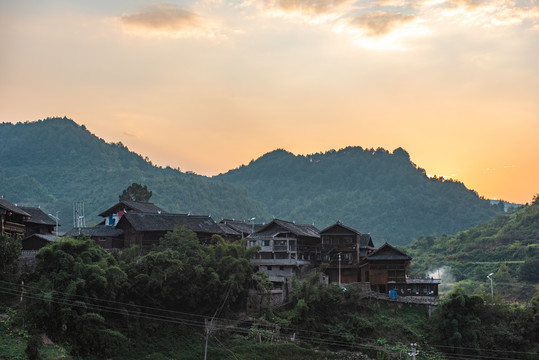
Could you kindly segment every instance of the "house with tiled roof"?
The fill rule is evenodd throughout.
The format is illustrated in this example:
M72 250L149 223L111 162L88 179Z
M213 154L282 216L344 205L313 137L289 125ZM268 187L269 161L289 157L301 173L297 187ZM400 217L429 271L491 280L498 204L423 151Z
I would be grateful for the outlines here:
M116 228L123 230L124 246L126 248L137 244L143 252L149 251L154 244L158 244L159 240L168 232L173 231L176 226L180 227L184 226L188 229L196 233L201 243L210 243L212 235L216 234L226 237L225 233L221 228L210 216L183 214L160 213L126 212L121 218L117 224Z
M57 241L59 238L57 234L57 221L53 219L41 209L37 207L20 207L30 215L30 218L25 222L26 230L25 236L22 240L22 251L33 251L38 250L52 242Z
M278 290L287 288L286 284L291 284L291 279L299 273L302 269L314 266L320 263L321 259L320 237L318 229L312 225L301 224L277 219L275 219L254 232L247 237L247 247L259 246L261 250L250 260L251 264L268 275L270 281L274 282L274 289Z
M323 260L330 283L350 283L360 281L359 265L361 261L361 239L362 233L343 224L338 222L320 231L321 242L321 246L323 254Z
M29 214L30 214L30 218L25 222L26 230L26 236L29 236L33 234L52 234L56 229L57 221L53 219L42 210L36 207L19 207L22 209Z
M251 222L229 219L224 219L219 222L220 225L223 225L233 230L237 233L241 234L241 238L247 237L247 236L256 231L257 231L265 225L259 224L254 223L254 217Z
M152 213L157 214L166 213L164 210L152 203L123 200L98 215L104 218L104 224L110 226L116 226L119 221L123 215L128 212L148 213Z
M0 197L0 235L6 234L9 236L22 239L25 236L26 230L25 222L30 219L31 215L16 205L11 203L4 199Z
M442 282L438 279L415 279L411 278L406 275L406 268L410 263L412 258L398 249L387 243L369 254L364 258L360 267L361 281L370 283L371 289L376 292L387 294L390 290L401 296L438 296L438 285Z

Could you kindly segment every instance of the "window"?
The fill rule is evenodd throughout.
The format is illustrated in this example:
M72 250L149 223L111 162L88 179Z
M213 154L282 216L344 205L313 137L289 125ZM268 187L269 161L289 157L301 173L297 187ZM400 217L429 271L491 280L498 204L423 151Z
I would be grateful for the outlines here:
M296 251L296 241L294 240L290 240L289 243L290 251Z
M272 270L272 266L267 266L267 270L270 271Z
M256 244L256 240L249 240L249 247L255 246Z
M269 247L270 245L270 240L262 240L262 246L265 247Z

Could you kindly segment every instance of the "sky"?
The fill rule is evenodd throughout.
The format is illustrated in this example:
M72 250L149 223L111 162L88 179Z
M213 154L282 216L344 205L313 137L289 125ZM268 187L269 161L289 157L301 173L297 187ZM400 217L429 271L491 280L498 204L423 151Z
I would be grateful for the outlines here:
M352 146L393 150L401 146L409 152L413 162L430 174L456 179L486 198L526 203L539 191L539 0L199 0L161 1L0 0L0 122L24 122L65 115L108 142L121 142L131 150L150 158L153 163L209 176L228 171L279 147L297 154L308 154Z

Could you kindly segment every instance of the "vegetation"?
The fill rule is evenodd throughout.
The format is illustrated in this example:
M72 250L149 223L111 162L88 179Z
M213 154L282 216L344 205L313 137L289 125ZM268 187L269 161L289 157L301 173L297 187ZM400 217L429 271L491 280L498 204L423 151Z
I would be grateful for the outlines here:
M398 148L391 153L384 149L363 149L359 147L349 147L338 151L331 151L304 156L296 156L283 150L271 152L245 166L219 176L215 179L244 187L249 195L266 206L268 212L279 218L292 219L298 222L313 223L322 228L340 220L347 225L372 235L374 241L379 245L387 241L394 245L406 245L413 239L422 235L441 234L452 234L492 218L503 212L503 205L492 205L459 182L436 177L428 178L424 170L414 164L405 150Z
M421 276L428 274L436 276L441 272L445 284L456 282L471 293L490 293L490 283L486 275L493 273L492 277L496 295L500 296L509 301L525 302L530 300L535 291L535 285L539 283L539 204L536 200L530 205L517 208L510 213L452 236L444 235L439 237L427 236L418 238L407 247L406 252L414 258L411 268L412 275Z
M137 257L137 248L132 248L113 256L88 239L68 239L53 243L39 251L36 272L24 276L24 286L8 287L5 281L0 282L0 293L11 295L18 310L3 307L0 312L9 315L0 324L0 358L21 359L26 357L49 359L51 351L66 359L66 350L73 356L92 358L113 357L117 359L143 358L156 359L174 358L179 359L201 358L204 352L204 319L215 318L217 322L229 319L233 326L216 326L210 333L210 358L217 359L325 359L400 358L409 351L409 343L416 342L423 358L432 360L466 354L486 358L535 358L539 349L539 290L532 300L530 307L508 306L492 301L489 296L468 295L461 289L451 292L430 317L427 307L372 301L363 297L359 288L350 285L344 290L335 285L321 285L318 272L293 282L290 304L278 309L267 308L258 318L237 317L244 303L253 273L248 260L251 255L241 243L227 243L217 236L211 244L200 244L193 233L183 228L177 228L165 236L147 255ZM40 344L43 333L61 347ZM261 276L260 288L269 287ZM18 299L22 293L24 300L21 304Z
M530 308L515 306L507 306L500 304L488 305L484 298L476 295L469 296L461 289L457 287L436 310L430 322L431 330L431 342L437 344L437 348L446 353L491 358L516 358L523 359L536 358L539 353L539 327L537 321L537 304Z
M378 246L387 241L395 245L404 245L421 235L452 234L494 217L502 212L503 204L493 205L458 182L441 178L428 178L424 170L412 163L407 152L399 147L391 153L383 149L365 149L355 147L304 156L297 156L282 150L271 152L245 166L211 179L178 169L156 167L146 158L132 152L121 143L107 143L67 118L51 118L41 121L15 124L5 123L0 125L0 180L4 197L12 202L29 206L38 206L51 212L59 211L62 227L66 231L70 229L73 201L84 200L87 224L94 224L101 220L96 215L112 205L128 184L143 184L152 190L151 198L154 203L170 212L210 214L215 218L256 219L261 222L271 220L272 216L304 223L314 223L317 227L322 228L338 220L365 233L370 232ZM139 195L129 194L131 200Z
M145 202L149 202L152 195L152 191L149 191L146 185L142 186L142 185L137 183L133 183L133 184L126 188L119 196L119 201L130 201Z
M15 124L0 123L0 181L4 198L10 202L33 207L40 206L44 211L54 213L59 212L61 231L71 230L73 212L72 205L74 201L84 201L87 226L91 226L102 220L98 214L114 205L125 188L132 183L144 184L152 190L152 202L170 212L181 213L206 214L211 213L214 218L227 217L246 219L254 216L261 219L267 216L261 205L251 198L239 187L221 182L213 182L206 178L192 173L184 173L176 169L155 166L148 159L132 152L121 143L107 143L67 118L49 118L41 121Z
M22 245L20 240L9 236L5 234L0 234L0 271L4 270L5 267L10 265L19 257L21 253ZM0 273L0 280L2 277L2 273Z

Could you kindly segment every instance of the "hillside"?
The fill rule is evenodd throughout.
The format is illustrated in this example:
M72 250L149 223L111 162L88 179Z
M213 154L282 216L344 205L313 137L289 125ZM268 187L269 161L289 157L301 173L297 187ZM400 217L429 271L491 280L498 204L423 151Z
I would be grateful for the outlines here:
M279 150L267 154L249 164L215 177L215 179L243 186L249 195L267 207L267 211L275 217L289 219L305 223L314 223L320 229L338 220L365 233L370 232L378 246L386 241L396 245L404 245L421 235L440 234L453 234L490 219L503 212L503 204L491 205L489 201L481 198L473 191L466 188L462 183L441 178L428 178L424 170L412 163L408 153L400 147L391 153L384 149L364 149L360 147L349 147L341 150L302 156Z
M73 201L84 201L87 225L101 221L96 215L118 201L118 195L133 182L144 183L153 193L151 201L170 212L189 212L203 214L211 213L214 218L229 217L244 219L255 216L263 218L265 214L261 206L237 186L211 181L205 177L193 174L186 174L174 169L157 167L120 143L108 143L92 134L85 128L66 118L50 118L42 121L15 124L5 123L0 124L0 194L8 201L26 206L39 206L49 213L59 212L63 231L71 229L73 223L72 208Z
M529 300L534 291L535 286L539 283L539 198L535 198L534 202L530 205L517 208L510 213L451 236L434 237L430 236L418 238L407 247L407 253L413 257L412 274L417 275L423 275L428 272L435 273L439 270L445 273L447 281L460 282L459 285L466 288L469 292L490 292L490 283L486 276L494 272L493 278L496 294L501 295L506 299L522 301Z
M423 170L411 162L408 153L400 148L391 153L383 149L364 149L356 147L305 156L296 156L283 150L272 151L247 165L211 179L191 173L183 173L179 170L154 166L148 159L130 151L120 143L107 143L68 118L51 118L34 122L0 125L0 195L11 202L27 206L40 206L48 213L59 211L63 231L72 228L73 201L84 201L87 225L101 221L96 215L114 204L122 190L134 182L146 185L153 191L152 202L171 212L188 212L211 215L218 220L223 217L242 219L256 217L258 222L269 221L273 217L314 224L320 229L339 220L363 232L371 234L377 246L386 241L396 245L404 245L421 235L452 234L493 218L502 212L503 204L492 205L459 182L428 178Z

